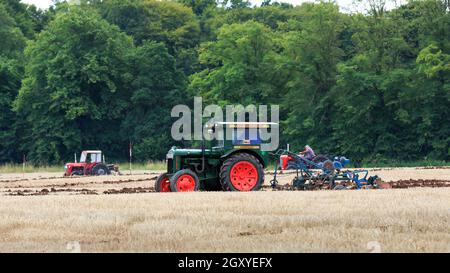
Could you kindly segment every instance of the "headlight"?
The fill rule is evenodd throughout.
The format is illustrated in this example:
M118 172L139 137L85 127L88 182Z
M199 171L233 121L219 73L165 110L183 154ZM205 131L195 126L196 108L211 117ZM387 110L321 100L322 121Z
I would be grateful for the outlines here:
M68 166L67 168L67 163L64 167L65 170L67 170Z

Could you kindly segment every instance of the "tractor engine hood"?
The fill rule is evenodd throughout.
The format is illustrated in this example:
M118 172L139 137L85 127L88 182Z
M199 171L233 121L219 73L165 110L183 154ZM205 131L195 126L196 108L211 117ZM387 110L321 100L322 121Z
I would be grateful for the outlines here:
M87 164L83 163L67 163L66 166L69 167L73 167L71 168L76 167L83 167Z
M202 155L202 149L183 149L175 147L172 147L169 151L166 156L166 159L173 159L174 156L196 155ZM206 152L210 152L209 148L204 151Z

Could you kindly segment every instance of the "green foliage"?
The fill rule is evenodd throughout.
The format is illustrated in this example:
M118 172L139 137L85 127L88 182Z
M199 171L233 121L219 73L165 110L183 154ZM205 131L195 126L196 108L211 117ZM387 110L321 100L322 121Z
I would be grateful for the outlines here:
M165 42L171 53L175 52L183 48L188 48L194 46L198 43L199 30L199 26L194 14L191 9L181 4L169 1L112 0L102 2L98 7L102 15L107 21L116 25L133 37L137 44L140 44L146 40Z
M2 39L0 50L0 55L10 58L15 58L20 57L21 53L25 46L26 39L23 34L21 30L17 25L17 22L10 15L7 10L5 6L0 3L0 36Z
M308 143L314 147L321 147L321 150L332 151L335 147L330 135L335 110L330 91L335 84L337 72L337 64L342 60L344 52L341 48L341 42L339 38L342 34L348 17L339 13L337 6L330 4L305 4L295 9L295 13L301 20L290 21L284 27L288 30L284 36L284 48L288 66L291 71L291 76L286 85L288 92L285 98L284 107L287 114L284 124L284 133L286 141L300 147Z
M163 43L147 42L134 51L131 58L133 74L133 79L131 83L131 87L132 91L130 105L125 118L122 123L122 134L124 139L128 139L135 144L135 157L137 160L144 161L150 158L159 158L167 152L167 148L173 143L170 138L171 120L170 111L173 106L182 103L186 100L184 89L184 79L182 73L176 69L175 59L168 52Z
M195 14L199 16L203 15L204 14L209 10L212 8L216 8L217 4L216 0L178 0L178 2L183 4L188 7L190 7Z
M139 0L82 0L79 6L58 1L56 6L44 11L16 0L0 0L0 154L0 162L19 162L24 154L35 164L46 165L68 160L81 149L102 149L111 160L127 161L129 142L133 143L135 159L141 161L161 159L173 143L170 137L170 111L175 104L190 104L194 96L202 96L206 103L224 104L278 104L281 110L281 146L289 142L294 150L308 143L321 153L343 154L357 161L375 162L441 162L450 159L450 17L448 0L413 0L388 12L378 1L370 1L367 13L342 13L336 4L328 2L306 3L294 7L288 4L266 1L259 7L250 7L250 1L181 0L171 1Z
M20 154L16 148L16 117L12 109L12 104L20 87L20 83L23 72L23 63L22 52L25 46L26 39L14 19L9 14L4 5L0 3L0 35L2 42L0 49L0 138L0 161L14 161L20 159Z
M14 20L19 28L26 38L30 39L34 38L36 33L41 31L45 25L49 22L53 15L53 9L49 9L48 11L43 11L38 9L33 5L28 5L23 3L19 0L0 0L0 3L7 12Z
M444 54L441 49L439 49L436 45L432 44L421 50L417 58L417 62L419 66L419 71L424 73L428 78L435 77L442 77L449 76L450 70L450 54Z
M5 58L4 56L0 56L0 113L1 111L0 120L0 161L6 162L20 159L20 155L16 148L16 141L17 143L15 126L16 118L11 107L17 93L20 87L20 80L22 76L21 66L17 60Z
M138 0L108 0L94 5L108 22L116 25L132 37L138 46L148 40L160 42L164 43L168 49L170 54L176 58L178 67L180 68L188 75L193 73L197 62L197 53L195 49L198 45L200 40L200 25L195 15L191 9L179 3L168 1Z
M345 63L338 65L339 71L336 84L331 93L336 102L336 119L346 121L333 123L332 139L336 144L336 151L343 152L354 158L368 158L374 160L385 158L393 158L407 160L428 158L449 159L449 113L448 72L447 68L449 61L448 56L433 43L435 31L431 31L429 20L438 22L449 15L441 9L436 9L438 1L413 2L390 13L378 13L374 16L353 18L358 28L352 37L355 48L353 56ZM440 44L448 44L448 35L439 37ZM423 18L430 15L434 18Z
M83 147L99 146L104 147L117 140L118 123L127 107L128 94L126 86L131 76L127 68L127 50L133 46L131 39L120 32L118 28L110 25L93 11L88 9L71 8L71 10L58 15L40 35L37 40L30 43L26 51L26 56L29 60L23 84L16 102L16 108L19 114L26 117L29 127L24 130L27 136L22 148L28 150L30 160L42 164L57 162ZM104 150L117 153L117 148L112 147Z
M281 58L276 52L277 47L275 34L262 24L252 21L241 24L224 25L218 32L217 41L204 44L200 51L200 62L208 68L192 76L190 89L192 94L201 94L207 102L224 105L230 103L239 103L246 105L254 103L265 104L277 97L283 96L278 89L283 83L283 77L281 70L277 65Z

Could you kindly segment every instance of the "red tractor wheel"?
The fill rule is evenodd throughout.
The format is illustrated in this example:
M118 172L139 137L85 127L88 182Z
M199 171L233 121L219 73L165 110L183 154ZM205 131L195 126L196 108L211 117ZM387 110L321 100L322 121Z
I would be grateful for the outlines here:
M162 173L164 174L159 175L155 183L155 191L158 192L171 192L170 185L170 181L168 176L167 173Z
M220 174L220 178L223 189L227 191L254 191L259 190L264 182L264 172L263 167L259 160L252 155L244 153L239 153L228 158L224 163L221 168Z
M171 191L176 192L181 192L198 191L200 183L197 174L190 170L186 169L176 172L170 179L170 185Z
M91 174L94 175L100 176L103 175L109 175L110 173L110 172L107 166L103 164L96 164L92 169Z

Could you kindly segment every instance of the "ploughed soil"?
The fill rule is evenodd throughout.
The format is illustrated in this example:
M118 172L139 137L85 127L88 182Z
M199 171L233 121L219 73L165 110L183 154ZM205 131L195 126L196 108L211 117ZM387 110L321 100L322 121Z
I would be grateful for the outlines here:
M402 188L421 187L450 187L450 180L438 180L434 179L426 180L420 179L416 180L410 179L408 180L402 180L391 182L390 183L392 186L392 188Z
M0 174L0 195L7 196L30 196L53 195L103 195L120 194L149 193L154 192L154 185L158 175L163 172L151 171L133 171L133 174L125 173L118 175L102 176L80 177L65 177L60 173L4 174ZM390 188L394 189L401 188L434 187L450 187L450 167L417 167L415 168L377 168L369 169L369 175L378 175L384 183L388 183ZM286 171L278 175L279 186L275 190L292 190L291 182L295 175L295 171ZM269 191L273 190L268 183L273 177L273 171L267 171L263 191ZM319 187L315 190L326 189L326 187Z

